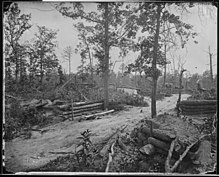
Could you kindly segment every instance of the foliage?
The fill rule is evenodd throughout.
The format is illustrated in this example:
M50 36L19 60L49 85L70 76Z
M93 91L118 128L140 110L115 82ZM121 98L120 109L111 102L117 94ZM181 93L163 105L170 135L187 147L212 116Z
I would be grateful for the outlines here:
M31 28L30 20L32 15L28 14L21 14L21 10L19 8L17 3L12 3L9 9L4 15L4 29L3 27L4 33L4 50L5 66L6 78L7 78L11 79L14 75L16 79L16 81L18 81L18 77L20 73L20 79L22 80L24 75L26 75L26 70L27 64L26 57L27 53L25 45L20 43L20 40L25 31L26 31Z
M31 127L35 125L42 126L43 126L46 124L48 124L49 119L41 112L38 111L34 108L30 107L26 109L20 106L20 102L18 101L13 101L15 102L11 103L11 107L9 111L9 109L6 109L5 118L5 137L6 141L10 140L14 138L25 128L29 129Z
M56 37L58 32L51 29L49 29L44 26L37 26L39 32L35 33L35 37L33 40L33 45L29 47L30 59L30 64L29 68L30 68L29 72L30 72L32 76L40 76L40 83L44 82L43 81L43 76L49 74L53 69L58 67L58 61L57 57L55 53L55 48L57 45Z
M145 100L144 102L144 97L142 96L137 95L133 94L129 94L121 91L116 91L112 93L110 93L110 100L113 100L111 101L119 104L125 104L133 106L141 106L145 107L149 106L147 102Z
M79 165L79 167L84 168L82 167L89 165L87 164L88 162L88 158L92 157L92 152L91 152L93 144L92 143L90 139L91 133L91 132L88 128L86 131L82 132L80 137L76 137L82 141L76 146L78 147L82 146L83 148L75 154L77 159L77 161Z

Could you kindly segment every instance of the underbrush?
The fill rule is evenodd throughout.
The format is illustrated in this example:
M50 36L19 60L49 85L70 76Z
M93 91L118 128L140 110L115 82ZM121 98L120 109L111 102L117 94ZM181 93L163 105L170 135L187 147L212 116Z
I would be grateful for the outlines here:
M120 104L124 104L134 106L144 107L148 107L149 105L145 100L144 102L144 97L139 95L134 94L130 94L118 91L114 91L116 92L110 93L110 98L108 99L112 100L112 102Z
M12 139L16 137L19 133L25 129L29 129L33 126L38 125L36 126L42 127L50 122L50 121L49 117L46 117L43 112L38 111L34 108L29 107L31 108L24 109L24 108L20 106L19 101L14 101L11 105L10 109L6 109L5 112L5 124L4 126L5 130L5 134L4 139L7 141Z
M189 100L216 100L217 98L216 92L215 89L211 89L209 92L208 90L203 92L198 92L200 91L194 90L191 94L191 96L186 99Z

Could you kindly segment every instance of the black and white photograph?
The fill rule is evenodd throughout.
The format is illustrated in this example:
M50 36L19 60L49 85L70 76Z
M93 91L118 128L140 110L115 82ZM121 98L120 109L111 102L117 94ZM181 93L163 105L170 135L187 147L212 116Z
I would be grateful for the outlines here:
M212 1L207 2L183 1L157 1L153 0L125 1L51 1L8 1L2 2L3 8L2 16L3 28L3 147L3 161L4 173L21 174L51 174L126 175L132 174L137 175L185 175L216 174L217 160L217 22L218 3Z

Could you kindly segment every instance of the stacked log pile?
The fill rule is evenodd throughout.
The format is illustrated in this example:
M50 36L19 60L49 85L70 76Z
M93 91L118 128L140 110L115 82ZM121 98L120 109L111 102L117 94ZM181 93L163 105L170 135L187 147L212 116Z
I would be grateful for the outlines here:
M217 110L217 100L194 100L196 101L188 100L184 100L180 102L180 108L182 112L183 115L192 115L209 114L215 114Z
M20 105L24 110L28 110L30 108L38 109L36 110L45 112L46 115L51 116L49 115L55 116L53 115L64 117L64 119L72 119L72 120L76 117L82 117L86 120L95 118L98 116L104 115L112 112L115 110L111 110L103 112L104 107L103 106L103 101L91 102L68 102L60 100L53 100L55 101L47 100L42 100L34 99L30 101L22 101L21 100ZM10 109L11 105L6 105L6 109Z
M190 135L193 137L188 142L186 136L180 133L179 129L174 130L163 128L163 125L157 123L152 120L147 120L146 124L143 125L137 130L141 133L136 133L137 138L141 138L137 135L141 134L147 138L147 142L138 150L143 154L152 155L156 152L160 153L166 156L165 171L171 173L177 170L178 166L183 160L192 162L192 164L197 164L202 165L207 163L209 159L209 155L211 152L211 144L209 140L211 134L194 135ZM175 162L175 165L170 165L171 158L173 158ZM187 134L185 131L185 135ZM201 154L198 153L201 152Z

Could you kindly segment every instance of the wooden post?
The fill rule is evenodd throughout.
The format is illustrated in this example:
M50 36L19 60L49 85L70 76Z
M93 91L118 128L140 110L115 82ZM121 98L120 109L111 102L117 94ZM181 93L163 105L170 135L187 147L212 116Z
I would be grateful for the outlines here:
M72 122L74 119L74 112L73 103L73 99L71 97L71 105L72 117Z

